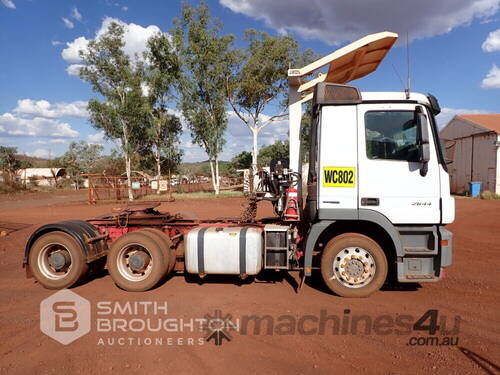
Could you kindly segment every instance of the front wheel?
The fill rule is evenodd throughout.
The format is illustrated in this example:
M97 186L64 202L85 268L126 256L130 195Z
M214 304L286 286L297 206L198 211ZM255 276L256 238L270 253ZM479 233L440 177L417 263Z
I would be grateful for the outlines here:
M346 233L335 237L328 242L323 252L321 260L321 271L323 279L326 284L331 291L340 296L347 297L367 297L381 288L387 276L388 268L387 259L381 247L372 239L364 235L356 233Z

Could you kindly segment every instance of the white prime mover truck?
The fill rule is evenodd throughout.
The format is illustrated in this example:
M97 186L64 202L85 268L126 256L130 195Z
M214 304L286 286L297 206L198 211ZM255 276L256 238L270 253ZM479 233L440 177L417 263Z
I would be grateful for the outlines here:
M289 122L290 160L274 160L268 172L260 171L260 181L250 209L241 217L216 220L194 220L157 211L154 207L127 207L119 212L87 221L75 220L45 225L35 231L26 244L24 263L29 276L34 276L45 287L55 289L69 287L82 280L90 269L106 264L111 277L118 286L128 291L142 291L152 288L172 272L194 273L203 277L208 274L233 274L245 278L267 269L286 271L301 271L302 283L315 270L320 270L323 280L333 293L347 297L366 297L379 289L389 277L400 282L426 282L440 280L452 260L452 235L444 226L454 220L454 199L450 196L449 179L439 140L435 117L441 110L434 96L405 92L360 92L358 88L345 84L375 71L397 39L397 33L384 32L364 37L303 68L289 70ZM307 176L302 176L300 134L302 103L312 99L312 125L310 131L309 169ZM255 220L255 201L270 200L276 213L275 217ZM302 180L307 180L307 191L302 191Z

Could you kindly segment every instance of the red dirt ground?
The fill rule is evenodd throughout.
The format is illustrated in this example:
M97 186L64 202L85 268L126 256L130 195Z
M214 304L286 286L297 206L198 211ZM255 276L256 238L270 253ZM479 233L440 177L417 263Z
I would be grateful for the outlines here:
M0 233L4 228L19 229L0 239L0 270L2 277L0 293L0 374L71 373L94 374L114 372L144 374L163 373L245 373L328 374L337 373L386 374L469 374L498 373L499 346L500 322L499 309L500 202L457 198L457 220L449 227L454 233L454 262L444 281L404 287L389 286L366 299L345 299L328 294L318 276L308 280L299 294L294 291L296 273L292 278L260 277L257 282L236 285L233 278L208 279L201 286L194 277L175 276L154 290L142 293L128 293L117 288L107 273L72 290L90 301L94 310L98 301L147 301L168 302L168 318L202 318L219 310L235 319L252 314L279 316L285 314L294 316L318 315L322 309L341 318L345 309L351 309L351 315L367 315L374 319L378 316L387 314L394 318L399 314L408 314L418 318L429 309L438 309L440 316L446 316L449 330L455 316L461 316L457 346L407 346L410 336L426 337L425 331L405 335L389 334L332 334L329 330L323 335L242 335L232 331L232 340L219 346L207 341L202 345L187 345L190 337L197 343L204 334L197 332L163 333L96 333L95 310L92 316L92 328L90 333L65 346L43 334L39 327L39 302L53 294L26 277L21 265L24 245L29 234L41 224L73 218L89 218L111 211L112 205L89 206L83 201L85 194L61 193L17 196L12 200L0 199ZM244 201L239 198L181 200L163 204L161 210L170 212L189 211L205 218L239 215ZM100 337L164 338L163 345L129 344L97 345ZM258 215L271 215L271 209L263 202ZM172 345L167 344L166 337L172 337Z

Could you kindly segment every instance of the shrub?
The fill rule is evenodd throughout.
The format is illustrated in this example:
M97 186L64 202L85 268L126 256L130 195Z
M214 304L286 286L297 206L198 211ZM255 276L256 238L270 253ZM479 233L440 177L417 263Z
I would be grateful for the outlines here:
M500 198L500 194L497 194L490 191L484 191L480 194L480 198L486 200L499 200Z

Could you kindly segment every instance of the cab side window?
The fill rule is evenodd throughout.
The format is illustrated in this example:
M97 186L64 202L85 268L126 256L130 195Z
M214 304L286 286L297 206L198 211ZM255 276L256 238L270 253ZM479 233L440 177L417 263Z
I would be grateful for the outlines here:
M365 114L366 151L368 159L376 159L395 160L419 162L419 151L417 141L417 125L414 119L414 111L370 111Z

